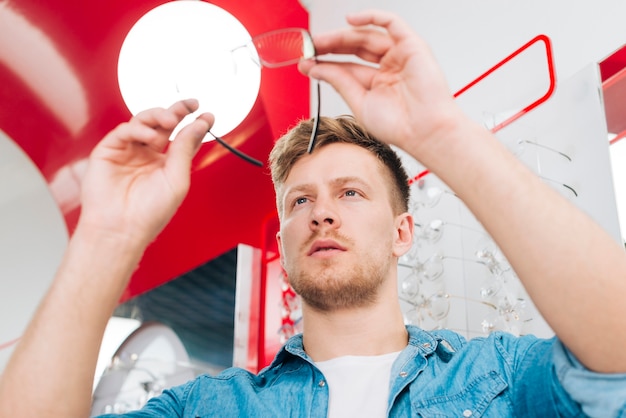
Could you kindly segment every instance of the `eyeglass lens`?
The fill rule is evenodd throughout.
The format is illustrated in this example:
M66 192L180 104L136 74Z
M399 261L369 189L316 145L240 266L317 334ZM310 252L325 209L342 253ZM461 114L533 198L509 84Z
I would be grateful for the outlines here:
M312 38L308 30L301 28L286 28L268 32L255 36L247 43L231 50L233 52L242 48L249 48L250 56L258 65L268 68L275 68L295 64L304 59L315 59L315 50ZM320 108L320 83L316 80L317 107L311 135L308 147L308 153L311 153L314 146L319 124ZM232 147L221 138L217 137L209 132L216 140L234 154L247 161L258 166L262 166L261 162ZM255 49L258 56L258 62L253 52Z
M300 60L314 58L315 52L312 39L307 30L298 28L288 28L269 32L253 37L250 42L255 48L259 56L260 64L265 67L274 68L298 63Z

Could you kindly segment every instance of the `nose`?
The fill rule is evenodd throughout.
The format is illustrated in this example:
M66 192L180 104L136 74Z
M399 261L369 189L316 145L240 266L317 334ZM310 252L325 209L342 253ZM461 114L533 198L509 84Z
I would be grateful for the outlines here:
M318 198L313 207L311 213L310 228L316 230L326 227L338 228L341 224L339 216L336 209L332 203L326 199L320 199Z

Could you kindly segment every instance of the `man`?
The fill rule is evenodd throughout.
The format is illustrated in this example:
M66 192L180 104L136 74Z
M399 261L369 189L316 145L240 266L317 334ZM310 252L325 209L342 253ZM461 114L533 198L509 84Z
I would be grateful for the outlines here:
M626 311L622 298L626 290L626 254L599 226L535 177L488 132L462 115L426 45L398 17L381 11L367 11L347 17L352 28L315 37L317 53L355 54L377 67L352 63L302 62L301 72L330 83L346 100L356 118L322 119L317 147L308 155L305 146L311 127L305 122L278 142L271 158L281 224L278 236L282 262L294 287L303 297L304 332L287 343L270 368L255 376L233 368L216 377L202 376L151 401L139 416L442 416L620 416L626 413L626 335L621 324ZM88 416L95 361L104 327L145 247L165 225L188 189L189 163L213 117L204 115L181 131L166 153L162 152L172 129L197 103L187 100L167 109L148 110L112 131L94 150L83 184L83 212L53 285L15 351L0 382L0 411L2 416ZM499 245L559 339L548 340L499 334L468 342L450 331L427 332L404 326L397 299L396 260L412 245L412 218L406 211L406 179L392 153L375 139L401 147L445 181L467 205ZM64 355L69 346L74 356Z

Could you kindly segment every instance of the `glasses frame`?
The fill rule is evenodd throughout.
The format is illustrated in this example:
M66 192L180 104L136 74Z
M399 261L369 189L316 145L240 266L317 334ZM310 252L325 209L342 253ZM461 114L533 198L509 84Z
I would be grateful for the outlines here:
M304 59L313 59L317 62L316 57L316 53L312 37L309 31L303 28L283 28L277 30L269 31L252 37L250 41L231 50L233 52L242 48L254 48L258 55L258 60L251 58L258 66L269 68L277 68L295 64ZM303 47L302 56L284 61L276 62L265 60L255 46L262 40L290 33L297 33L301 35L303 39ZM307 153L312 153L316 141L319 124L321 105L321 89L319 80L316 80L315 90L317 95L316 108L313 119L313 125L307 149ZM220 137L216 136L209 130L208 132L215 140L229 151L245 161L257 166L262 167L264 163L233 147Z
M319 80L316 80L316 88L317 98L316 111L313 122L313 126L307 149L307 153L311 154L316 143L317 134L319 126L320 114L321 101L320 84Z

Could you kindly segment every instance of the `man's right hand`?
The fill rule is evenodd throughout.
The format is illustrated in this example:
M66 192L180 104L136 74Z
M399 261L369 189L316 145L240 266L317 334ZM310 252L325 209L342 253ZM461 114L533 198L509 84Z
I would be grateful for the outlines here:
M215 120L211 114L203 114L180 131L174 141L170 142L172 132L185 116L199 108L196 100L179 101L167 109L157 108L144 111L112 130L94 149L90 157L88 168L82 183L82 212L78 227L94 228L106 233L119 234L138 240L140 245L148 245L165 226L178 208L189 188L190 164L202 140Z
M204 114L180 131L173 142L169 141L173 129L190 113L198 108L195 99L176 103L168 109L151 109L141 113L112 130L93 150L82 184L82 213L51 287L17 345L0 379L0 416L79 417L89 415L94 374L101 342L105 328L146 247L169 221L182 201L189 188L191 161L213 121L212 114Z

